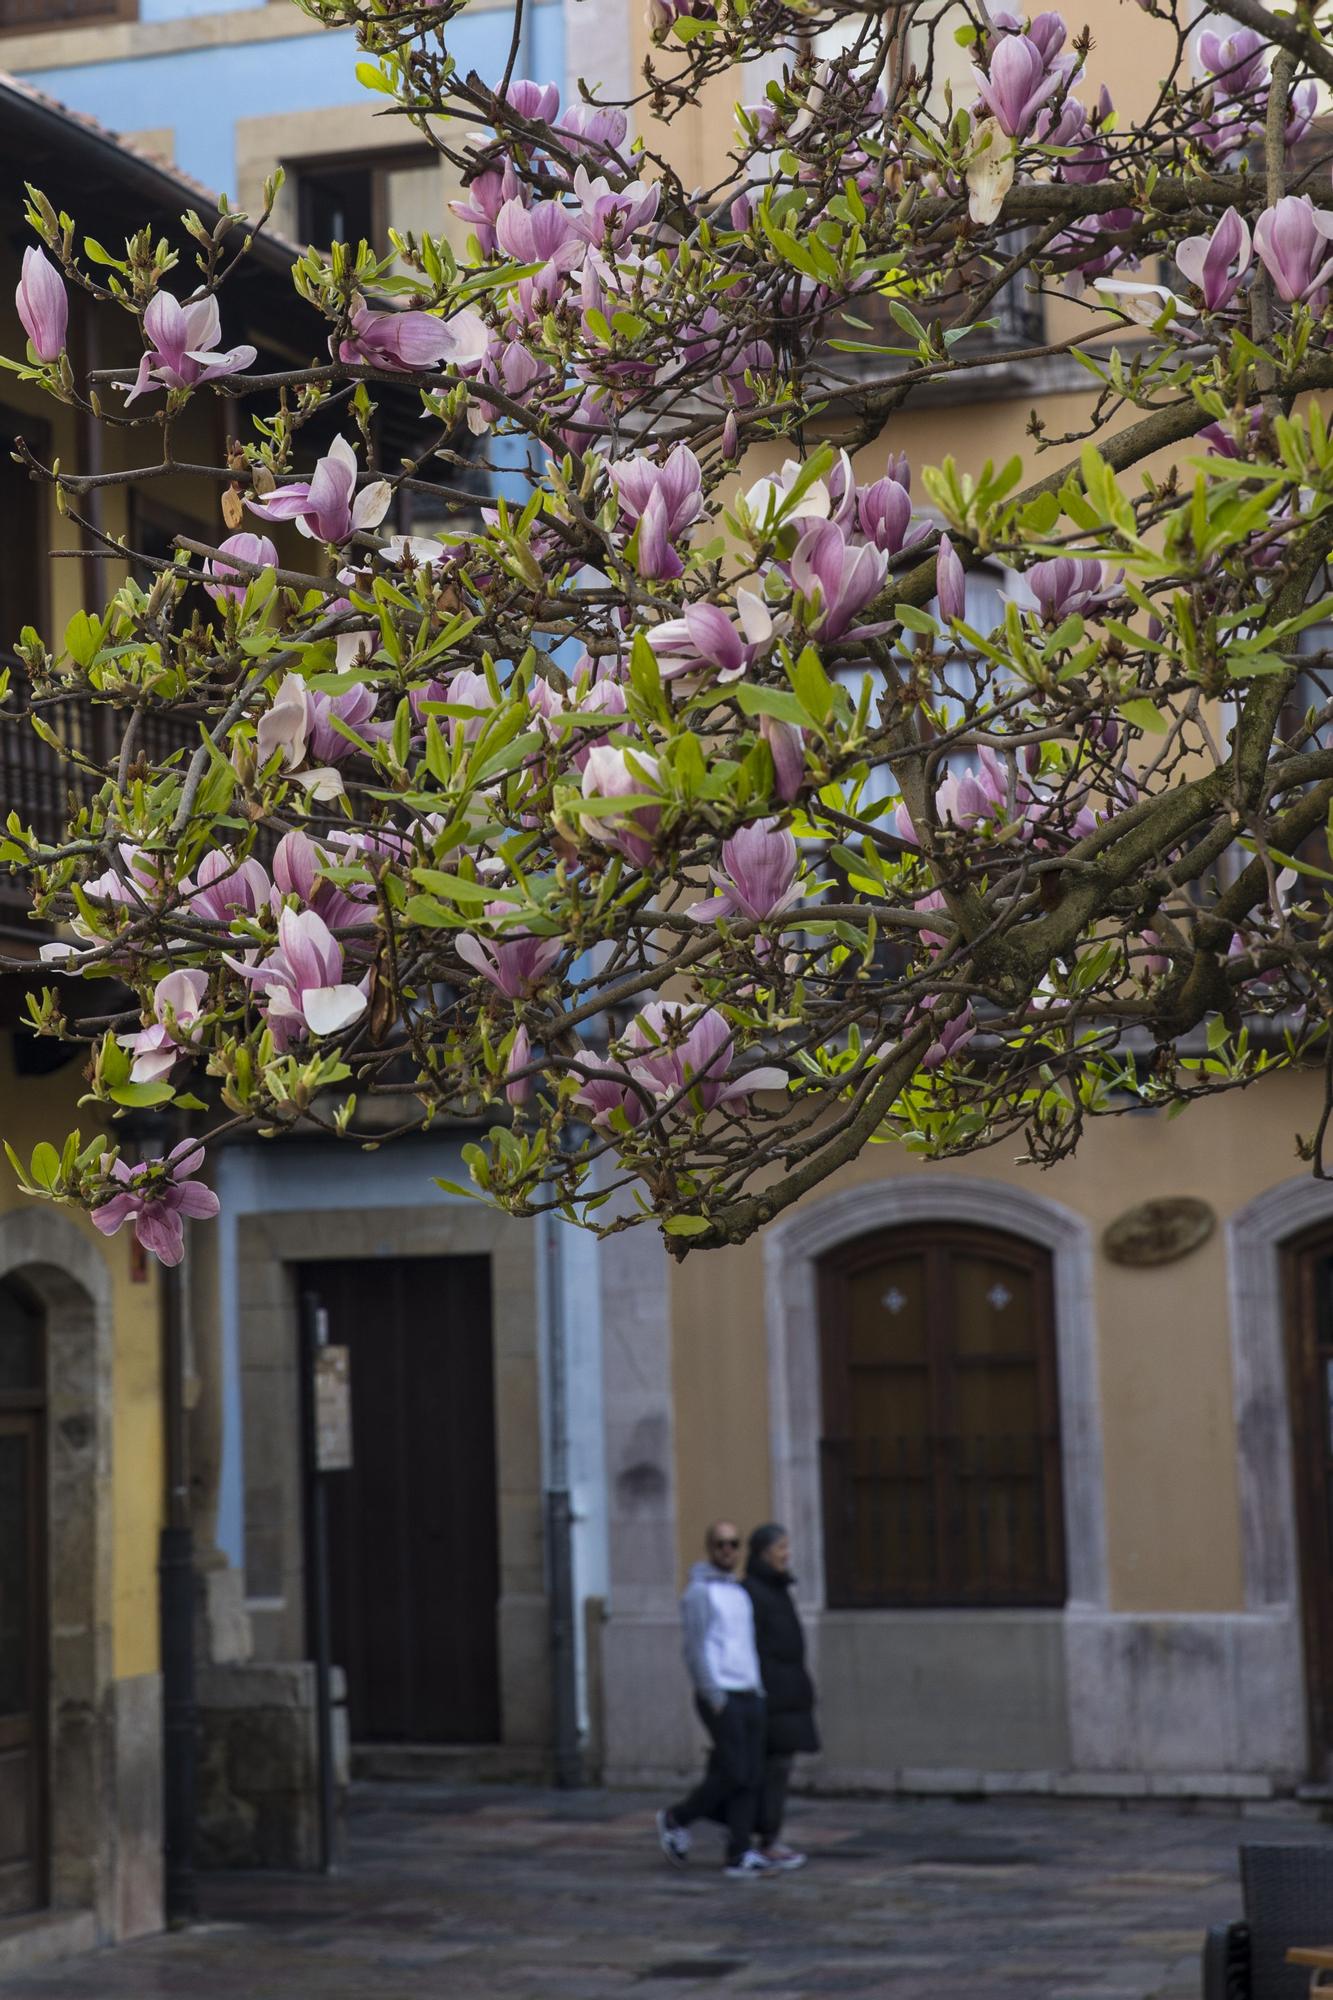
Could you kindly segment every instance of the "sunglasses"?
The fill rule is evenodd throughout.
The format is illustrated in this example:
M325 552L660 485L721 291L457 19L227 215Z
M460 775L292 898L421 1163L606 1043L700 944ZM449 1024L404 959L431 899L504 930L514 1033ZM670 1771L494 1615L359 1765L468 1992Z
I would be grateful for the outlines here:
M715 1549L739 1549L740 1545L739 1538L715 1538L713 1545Z

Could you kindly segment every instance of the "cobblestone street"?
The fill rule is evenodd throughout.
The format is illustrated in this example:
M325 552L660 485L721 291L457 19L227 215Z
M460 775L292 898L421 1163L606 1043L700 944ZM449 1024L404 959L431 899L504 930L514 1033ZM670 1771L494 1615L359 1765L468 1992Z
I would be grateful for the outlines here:
M704 1829L689 1868L674 1872L656 1850L649 1798L620 1794L401 1785L361 1787L354 1796L350 1867L337 1878L205 1877L205 1920L193 1930L50 1967L0 1984L6 2000L473 2000L616 2000L616 1996L762 1995L767 2000L850 1994L876 2000L1197 2000L1202 1930L1239 1912L1234 1853L1238 1840L1330 1838L1305 1815L1106 1803L795 1800L788 1834L811 1854L805 1871L758 1883L728 1883L713 1862L711 1829Z

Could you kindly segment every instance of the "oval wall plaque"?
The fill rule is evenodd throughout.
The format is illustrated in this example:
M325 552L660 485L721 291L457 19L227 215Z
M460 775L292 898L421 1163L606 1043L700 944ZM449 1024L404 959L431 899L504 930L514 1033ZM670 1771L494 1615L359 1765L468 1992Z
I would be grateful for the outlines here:
M1216 1215L1208 1203L1196 1197L1165 1197L1139 1204L1126 1211L1107 1227L1102 1240L1105 1253L1111 1261L1130 1266L1150 1266L1168 1263L1190 1254L1208 1240L1216 1226Z

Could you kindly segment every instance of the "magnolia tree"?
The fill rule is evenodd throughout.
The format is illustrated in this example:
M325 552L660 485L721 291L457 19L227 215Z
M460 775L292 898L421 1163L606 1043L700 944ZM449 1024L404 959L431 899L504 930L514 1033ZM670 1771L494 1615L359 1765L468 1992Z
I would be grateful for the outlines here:
M0 858L29 885L52 985L29 1003L36 1033L84 1037L99 1136L40 1146L20 1178L177 1259L184 1217L212 1212L202 1150L228 1128L313 1128L355 1145L467 1120L472 1193L524 1215L551 1208L604 1230L653 1216L675 1250L740 1242L876 1139L947 1157L1019 1135L1040 1162L1068 1152L1088 1117L1244 1084L1276 1064L1327 1058L1331 1000L1324 894L1333 774L1319 626L1332 614L1333 446L1314 392L1333 386L1333 198L1316 115L1333 68L1317 5L1294 16L1235 0L1216 32L1178 0L1141 0L1156 70L1138 123L1112 106L1086 29L955 0L787 6L772 0L651 0L656 51L632 102L459 71L448 51L456 1L304 0L308 13L358 33L362 81L464 178L465 257L440 234L303 256L293 285L328 323L309 367L265 376L227 336L229 278L248 225L185 218L177 246L140 234L113 257L33 189L19 308L31 345L20 375L130 435L143 478L170 468L189 404L232 398L217 547L187 547L57 633L22 632L4 719L63 751L73 779L67 834L52 843L10 814ZM1032 463L909 465L894 437L897 412L1004 358L1002 303L1048 300L1051 338L1021 351L1087 371L1083 427L1057 438L1032 418ZM740 104L719 184L690 189L671 166L668 123L764 58L756 102ZM65 350L69 290L142 339L138 372L85 380ZM197 1132L163 1157L126 1159L115 1144L124 1108L177 1103ZM24 460L94 541L98 470ZM420 403L420 450L377 463L383 398ZM458 508L436 540L384 531L399 495ZM117 749L105 765L65 748L89 703L111 715ZM480 508L457 478L466 445L506 472ZM990 618L966 578L983 566L1010 579ZM336 439L316 462L303 440L313 417Z

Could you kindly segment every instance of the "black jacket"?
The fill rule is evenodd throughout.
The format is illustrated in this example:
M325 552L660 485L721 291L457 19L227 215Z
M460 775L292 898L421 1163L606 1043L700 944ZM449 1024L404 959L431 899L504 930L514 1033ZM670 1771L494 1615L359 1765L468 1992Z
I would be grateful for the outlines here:
M792 1579L761 1563L748 1571L744 1584L753 1604L756 1642L766 1698L767 1724L766 1747L770 1754L815 1753L821 1748L814 1718L815 1688L805 1664L805 1639L792 1594Z

